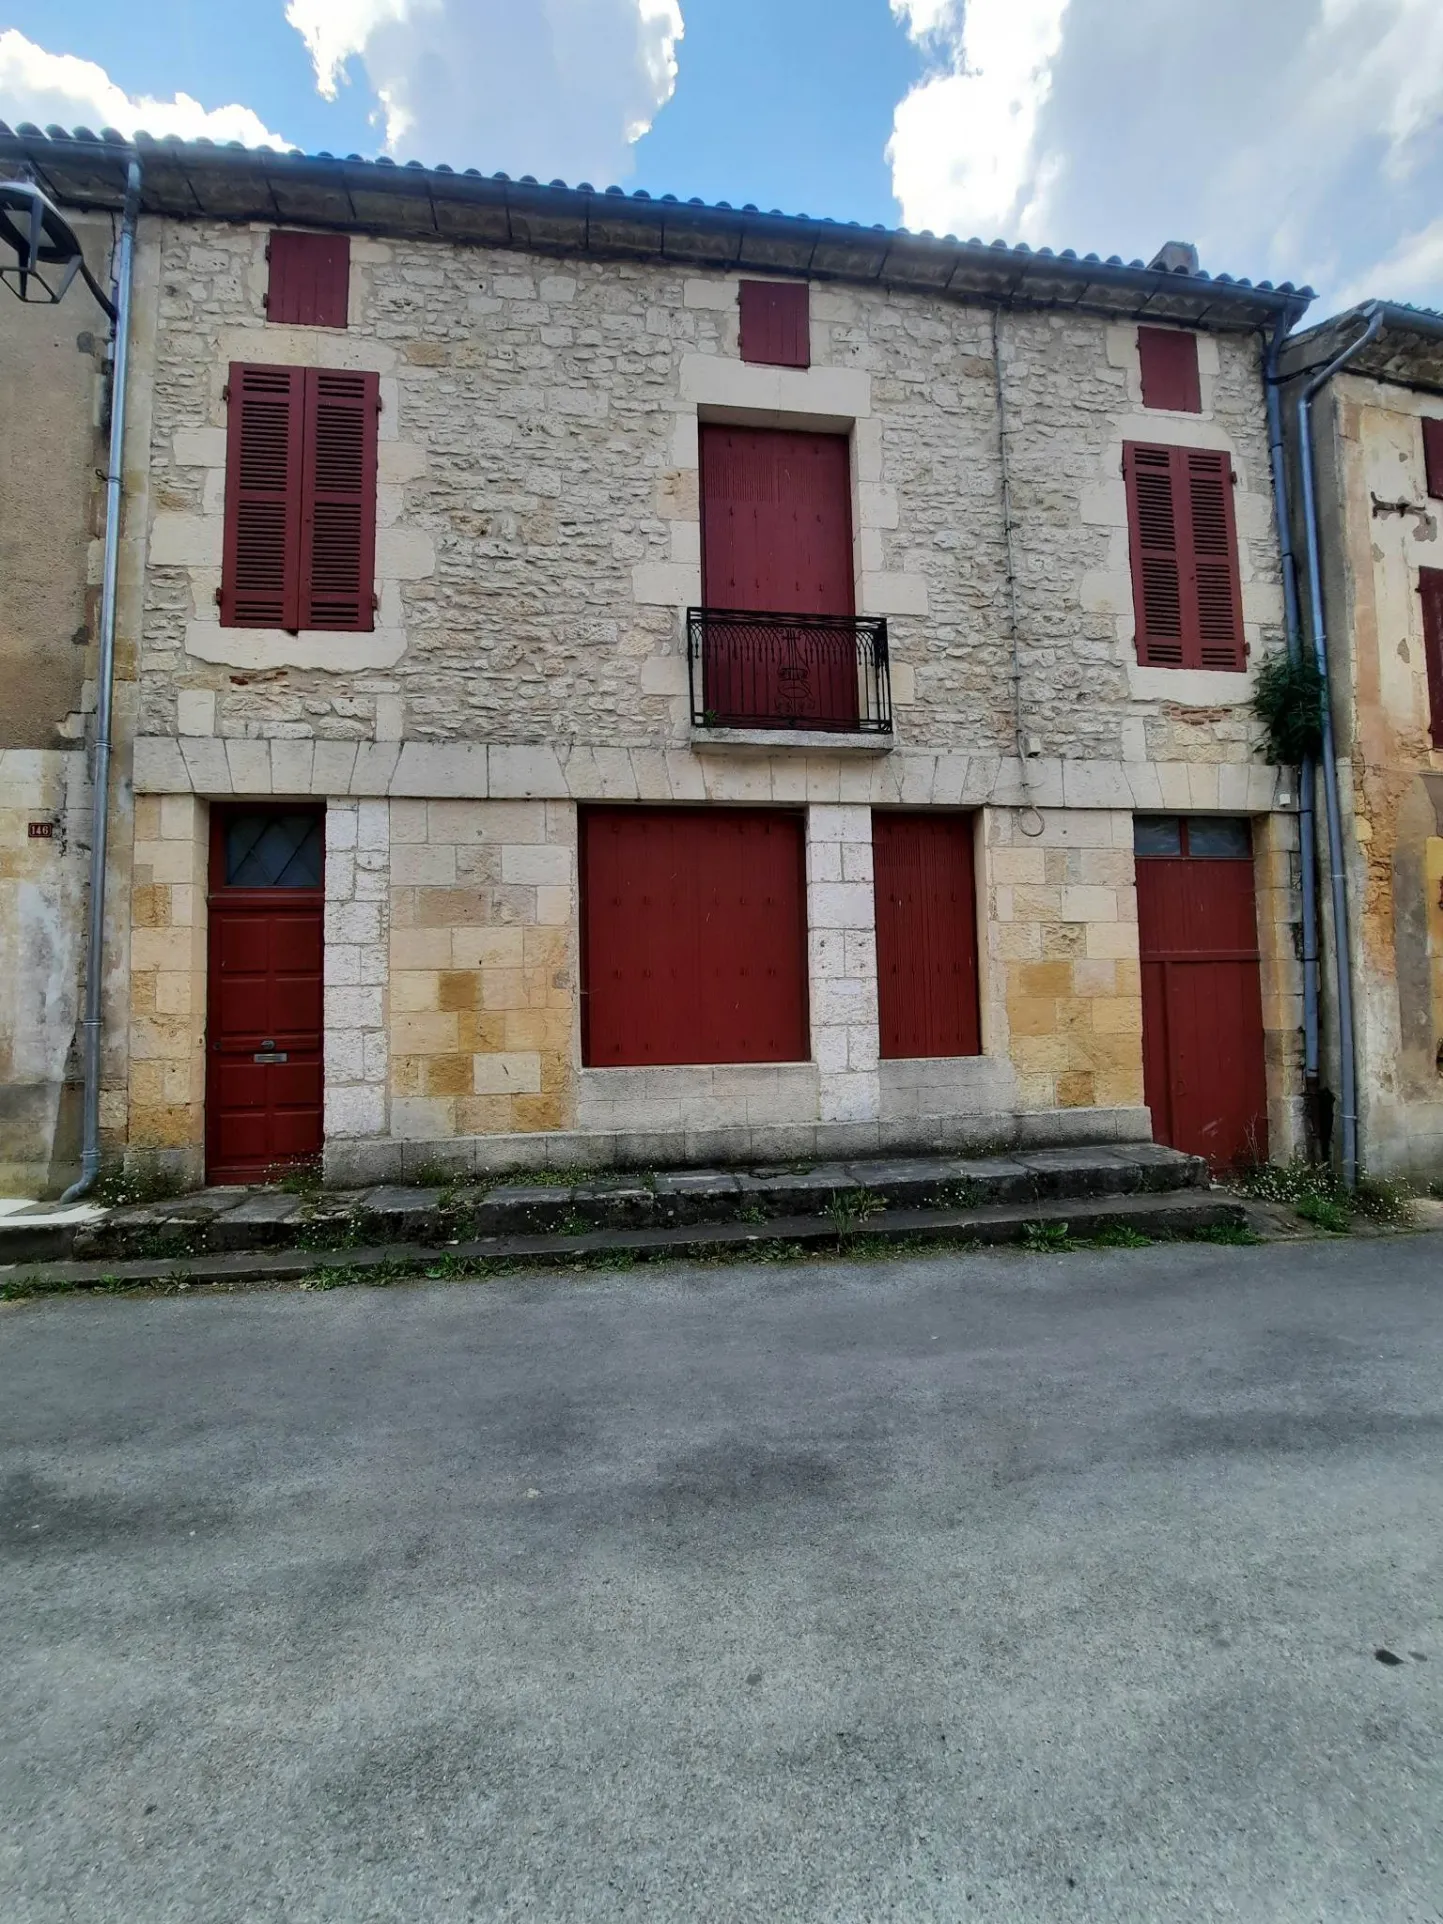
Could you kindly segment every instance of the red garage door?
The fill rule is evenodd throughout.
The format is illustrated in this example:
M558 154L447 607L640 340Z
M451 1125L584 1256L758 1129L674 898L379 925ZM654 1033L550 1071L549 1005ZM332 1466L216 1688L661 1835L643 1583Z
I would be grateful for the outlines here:
M317 810L217 809L213 809L209 906L209 963L206 1120L208 1181L221 1183L263 1180L285 1165L314 1159L322 1148L323 814Z
M1136 822L1137 880L1142 981L1145 1098L1151 1108L1156 1139L1225 1167L1267 1157L1266 1086L1258 945L1249 823L1214 817L1149 817Z
M805 1060L810 1055L806 991L806 936L803 823L799 814L751 810L617 808L584 811L581 826L583 1060L595 1067Z
M880 811L873 815L873 835L881 1056L888 1059L979 1054L980 1042L972 818L933 811L923 813Z

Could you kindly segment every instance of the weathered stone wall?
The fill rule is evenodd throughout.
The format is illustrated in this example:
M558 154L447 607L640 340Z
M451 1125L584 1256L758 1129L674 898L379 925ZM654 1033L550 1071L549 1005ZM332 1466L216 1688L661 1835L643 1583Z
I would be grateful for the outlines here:
M1012 744L1011 658L991 316L977 310L874 289L813 288L813 368L783 371L739 362L735 277L394 242L353 241L352 324L346 331L269 327L263 320L264 230L169 224L162 256L142 734L680 745L688 737L679 609L700 597L697 413L827 425L852 434L858 609L892 617L899 727L909 743L1004 753ZM1003 315L1000 346L1011 459L1024 724L1039 754L1109 760L1246 760L1245 678L1136 669L1120 454L1125 437L1226 447L1235 459L1246 622L1254 649L1276 641L1280 611L1257 345L1250 337L1200 336L1204 412L1194 416L1142 411L1134 330L1079 316ZM220 630L215 611L224 498L224 380L233 358L365 367L382 376L377 631L367 637Z
M1339 378L1315 409L1332 549L1328 610L1343 775L1344 832L1353 934L1362 1156L1369 1169L1431 1181L1443 1176L1443 814L1443 753L1431 746L1418 569L1443 567L1443 507L1427 495L1420 417L1443 415L1439 399L1349 375ZM1328 1025L1336 1035L1336 1011L1325 969Z
M137 798L130 906L130 998L128 1104L125 1133L131 1162L154 1167L185 1182L198 1183L204 1174L208 808L194 796L147 796Z

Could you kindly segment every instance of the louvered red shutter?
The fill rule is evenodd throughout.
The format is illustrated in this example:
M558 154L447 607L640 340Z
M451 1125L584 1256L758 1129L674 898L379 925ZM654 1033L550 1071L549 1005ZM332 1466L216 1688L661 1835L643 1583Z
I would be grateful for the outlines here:
M1135 609L1137 657L1141 665L1180 667L1186 665L1183 614L1183 584L1178 522L1180 478L1176 471L1176 450L1127 443L1124 458Z
M810 366L809 284L743 281L739 284L740 336L741 359L748 362L804 368Z
M1422 568L1419 575L1419 587L1422 606L1424 647L1429 703L1429 727L1431 742L1435 748L1443 748L1443 570Z
M1443 499L1443 418L1424 418L1421 422L1424 442L1426 485L1428 496Z
M305 416L306 480L301 527L301 626L309 629L367 631L373 629L374 561L378 402L378 375L367 372L315 369L307 370Z
M1208 670L1242 671L1246 666L1230 456L1222 452L1187 450L1181 454L1186 473L1191 539L1196 666Z
M1139 663L1144 665L1236 671L1246 666L1230 457L1217 451L1126 444L1124 458Z
M221 598L221 625L297 629L300 625L301 526L305 397L303 369L232 364L229 378L227 464Z

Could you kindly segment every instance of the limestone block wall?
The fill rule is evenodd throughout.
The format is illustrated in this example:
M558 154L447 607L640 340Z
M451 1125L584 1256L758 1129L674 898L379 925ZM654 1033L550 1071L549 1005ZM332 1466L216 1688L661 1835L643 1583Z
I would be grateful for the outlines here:
M1142 1104L1142 1010L1131 812L1100 810L988 811L984 824L989 969L984 981L988 1049L1005 1050L1016 1070L1019 1106L1027 1109L1136 1106Z
M380 799L349 800L331 799L325 820L324 985L323 993L324 1129L327 1142L385 1137L389 1126L389 1051L388 1018L391 834L390 804Z
M871 1121L880 1117L878 974L876 947L871 810L861 806L818 804L807 810L806 869L811 1045L819 1076L820 1120L827 1123Z
M890 617L901 738L948 752L1006 753L1012 745L1011 648L1002 525L997 371L989 312L882 289L813 286L813 366L805 371L751 367L738 360L737 277L635 263L549 260L521 253L353 238L350 326L344 331L269 327L261 307L266 229L166 222L159 230L149 551L142 658L142 734L278 741L575 743L583 750L676 749L689 739L681 609L701 595L697 423L715 417L832 428L851 437L858 609ZM1195 676L1135 668L1120 448L1127 437L1223 447L1234 456L1247 629L1256 652L1279 639L1280 607L1258 350L1252 337L1200 336L1204 412L1186 416L1141 410L1134 330L1081 316L1004 314L998 323L1016 522L1018 632L1025 731L1040 756L1109 761L1245 761L1253 750L1242 676ZM225 370L231 358L359 366L382 376L377 570L382 604L374 634L346 637L219 629L214 601L222 526Z
M137 797L130 905L130 1011L125 1132L127 1160L152 1165L192 1184L202 1181L204 1169L205 1030L207 989L207 807L196 796L146 796Z
M574 1124L577 1045L576 909L576 811L569 802L412 800L391 803L390 942L390 1133L397 1138L426 1139L564 1129Z

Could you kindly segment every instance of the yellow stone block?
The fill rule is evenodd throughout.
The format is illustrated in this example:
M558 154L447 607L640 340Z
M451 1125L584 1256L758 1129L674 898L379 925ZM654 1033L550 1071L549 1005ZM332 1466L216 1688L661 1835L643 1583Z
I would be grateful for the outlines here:
M1098 1033L1140 1037L1142 1032L1142 1010L1140 1000L1129 997L1096 998L1091 1004L1093 1026Z
M445 928L399 929L392 928L390 943L390 967L393 972L403 970L444 970L453 965L452 932Z
M567 1103L559 1094L543 1093L531 1095L523 1095L512 1098L513 1128L519 1132L541 1132L565 1129L569 1119Z
M1056 1091L1057 1105L1063 1107L1082 1107L1093 1106L1095 1099L1095 1086L1092 1074L1084 1071L1068 1071L1058 1077Z
M171 926L171 911L170 889L167 885L138 885L132 889L132 926L136 928L167 928Z
M482 1013L474 1011L458 1011L458 1046L463 1052L478 1053L498 1053L508 1048L506 1024L509 1016L503 1012Z
M1064 959L1029 964L1010 973L1009 988L1020 997L1037 998L1053 997L1070 994L1073 987L1072 965Z
M432 1055L458 1052L457 1015L451 1012L430 1013L405 1013L393 1015L390 1032L391 1046L402 1054Z
M521 1009L529 1006L527 974L524 970L487 968L481 971L481 1006L487 1010Z
M202 1140L202 1112L198 1107L182 1104L176 1105L138 1106L131 1104L128 1137L131 1146L146 1148L189 1146Z
M457 1053L423 1058L425 1064L423 1081L425 1094L435 1096L467 1096L472 1092L473 1066L471 1054Z
M569 1050L572 1033L571 1009L530 1008L525 1010L507 1010L503 1015L505 1034L504 1047L508 1050Z
M1138 954L1138 925L1134 920L1109 923L1092 923L1085 926L1085 952L1090 959L1135 959Z
M512 1104L515 1099L507 1096L472 1096L459 1099L456 1106L457 1128L464 1135L504 1134L513 1132Z
M393 1015L437 1010L439 974L432 972L406 969L393 972L390 981L390 1004Z
M1051 1035L1058 1029L1056 1000L1020 997L1008 1000L1007 1011L1009 1030L1014 1037Z
M389 1062L390 1086L393 1094L403 1097L419 1096L423 1092L425 1065L434 1058L418 1056L392 1054Z
M471 1010L477 1008L480 992L480 973L474 970L457 970L443 973L438 979L438 1006L443 1010Z
M458 969L475 969L487 967L520 968L524 960L524 933L520 926L472 927L455 929L451 936L452 966Z
M1118 992L1117 972L1119 965L1113 961L1099 961L1080 958L1072 964L1073 988L1075 994L1090 997L1104 997L1111 996Z
M1099 1107L1130 1107L1141 1106L1144 1100L1142 1071L1140 1066L1134 1070L1103 1070L1094 1075L1094 1100Z

